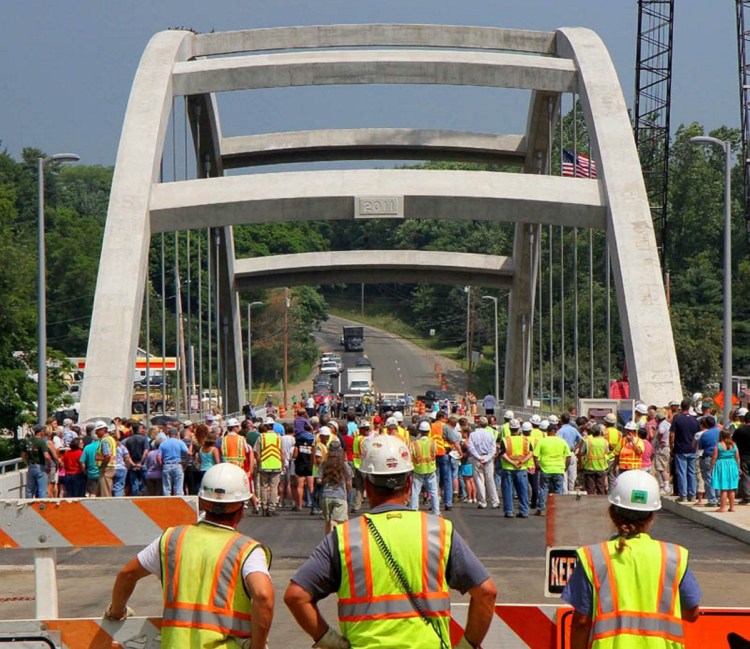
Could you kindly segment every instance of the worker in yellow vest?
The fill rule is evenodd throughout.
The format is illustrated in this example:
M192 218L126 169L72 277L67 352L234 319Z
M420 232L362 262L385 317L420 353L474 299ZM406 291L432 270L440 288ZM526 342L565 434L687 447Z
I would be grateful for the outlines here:
M417 426L418 438L411 442L411 455L414 471L409 505L412 510L417 511L419 507L419 498L423 488L429 493L432 514L439 515L439 500L436 470L436 444L429 434L431 429L430 422L422 421Z
M370 513L338 525L323 541L292 578L284 599L299 625L315 642L314 647L322 649L405 647L412 649L450 649L450 588L460 585L471 596L464 634L455 646L460 649L480 647L493 618L496 588L491 578L448 519L409 509L403 504L412 487L412 463L410 449L396 436L378 436L368 444L361 468L366 477L366 490L372 509ZM318 607L318 602L332 593L338 593L339 631L328 625Z
M513 495L514 489L518 499L519 509L519 517L527 519L529 514L528 493L528 473L529 461L533 466L533 447L530 437L520 434L519 428L511 429L511 434L500 439L501 477L501 489L503 502L504 516L509 519L514 517ZM523 422L524 432L531 432L531 422Z
M609 413L604 417L605 429L604 436L607 440L610 447L610 451L607 456L608 462L608 471L607 476L608 486L608 490L611 490L617 475L617 468L615 461L617 453L615 451L620 445L622 435L617 426L617 417L615 413Z
M228 463L220 463L206 470L199 491L199 505L206 519L198 523L169 528L128 563L115 578L111 602L103 614L106 620L123 620L135 613L126 605L137 582L152 573L161 578L164 607L160 626L162 647L224 647L230 649L265 649L273 616L274 592L269 573L271 551L251 538L235 531L243 515L243 505L251 496L248 476L241 468ZM237 570L227 570L227 566L237 566Z
M254 448L258 461L259 480L262 515L272 517L278 516L276 509L278 505L280 479L283 463L281 445L281 436L268 427L259 435Z
M355 436L353 446L353 462L354 474L352 484L354 493L351 510L352 513L357 513L363 502L365 488L364 483L364 477L360 471L361 463L365 448L364 447L366 441L372 436L372 432L370 422L365 419L359 421L358 430L358 434Z
M643 442L637 435L637 428L635 422L631 421L625 424L625 434L616 450L617 456L615 461L619 473L629 470L641 468L641 456L644 450Z
M581 450L581 461L583 469L585 491L591 495L606 495L607 491L606 477L608 470L608 462L607 457L610 451L610 446L607 439L603 435L604 429L602 425L595 423L591 426L589 435L584 438L584 443Z
M499 426L499 433L498 437L503 438L511 435L510 426L510 421L515 418L514 412L511 410L506 410L503 415L504 423Z
M399 411L395 411L393 414L393 418L397 420L398 428L397 434L407 446L411 443L411 438L408 429L404 424L404 418L403 413Z
M562 594L562 598L575 608L572 621L571 649L606 649L618 647L638 647L646 649L680 649L686 646L683 621L692 622L698 618L701 590L688 566L688 551L679 545L657 541L648 535L657 511L661 508L659 485L651 475L641 470L630 470L620 475L608 497L610 503L609 516L617 531L614 539L604 543L583 547L578 550L578 562Z

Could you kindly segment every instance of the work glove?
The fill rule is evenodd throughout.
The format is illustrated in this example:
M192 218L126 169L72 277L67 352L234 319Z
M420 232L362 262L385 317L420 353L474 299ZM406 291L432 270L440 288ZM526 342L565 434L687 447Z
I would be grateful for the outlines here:
M320 638L316 642L313 646L313 649L349 649L350 645L349 641L331 627L329 626L325 634Z
M474 645L472 645L466 638L463 634L457 645L455 645L454 649L475 649Z
M110 603L103 613L103 619L110 621L122 621L126 619L135 615L134 611L130 607L126 606L124 615L121 617L114 617L111 612L112 603Z
M235 637L231 636L239 645L243 649L250 649L252 642L252 638L247 638L239 639ZM268 644L266 644L264 649L269 649Z

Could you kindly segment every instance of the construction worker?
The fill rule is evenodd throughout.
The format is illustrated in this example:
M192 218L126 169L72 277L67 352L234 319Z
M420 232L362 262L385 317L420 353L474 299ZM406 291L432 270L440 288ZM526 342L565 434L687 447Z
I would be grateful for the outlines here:
M683 621L693 622L698 618L701 590L688 566L688 552L684 547L651 539L648 532L661 505L659 484L651 475L641 470L630 470L620 475L609 495L609 516L617 531L615 539L604 543L583 547L578 550L578 562L562 594L562 599L574 607L571 640L571 649L601 649L615 647L641 647L649 649L679 649L685 647Z
M392 416L396 420L398 428L397 434L407 446L411 443L410 435L408 429L404 425L404 418L403 413L399 411L395 411Z
M435 412L430 434L436 444L436 459L438 474L439 486L442 490L442 496L445 510L451 512L453 503L453 480L451 458L448 454L454 443L461 442L461 436L448 426L446 421L447 415L443 410Z
M354 470L353 483L354 496L352 501L351 512L356 513L362 505L365 490L364 483L364 477L360 470L362 458L364 454L364 443L372 434L370 423L367 419L363 419L359 422L358 433L354 438L353 451L353 466Z
M603 435L604 429L602 425L594 423L590 429L590 434L584 438L583 446L581 450L581 460L584 478L584 488L589 495L606 495L607 491L606 478L608 470L608 462L607 457L611 449L609 442Z
M546 515L547 493L559 494L563 493L566 471L569 465L571 452L567 442L562 438L557 436L557 417L553 418L556 424L552 424L553 416L550 416L546 437L542 439L535 445L533 453L535 460L536 468L540 473L540 485L536 515L541 516Z
M150 574L160 576L162 586L164 606L161 623L161 644L165 647L224 647L234 649L265 649L273 616L274 592L269 573L271 554L268 549L256 541L235 531L243 515L243 505L251 496L248 475L240 468L226 462L207 469L199 490L199 507L205 514L205 520L195 524L169 528L128 563L115 578L111 602L103 614L106 620L122 620L134 614L127 604L137 582Z
M430 434L431 427L429 421L422 421L417 426L418 438L411 442L411 454L414 471L409 507L416 512L419 508L419 497L423 488L429 493L432 514L439 515L439 500L436 470L436 445Z
M372 512L345 522L328 535L292 578L284 599L301 628L316 641L314 647L326 649L404 647L415 649L450 649L450 587L471 595L463 638L455 647L466 649L480 646L492 620L496 588L487 572L448 520L422 512L411 511L403 504L412 487L412 460L408 447L395 436L379 436L369 442L361 467ZM340 633L327 624L316 603L333 592L337 592Z
M608 454L607 458L608 462L608 471L607 476L608 486L608 490L611 490L617 475L617 469L615 461L617 455L616 450L620 445L622 435L617 426L617 417L615 413L608 413L604 418L605 427L604 436L607 440L611 450Z
M227 431L221 441L221 453L223 461L234 465L243 468L247 466L246 458L250 450L245 437L239 435L240 425L239 421L235 418L231 418L226 421Z
M510 410L506 410L503 415L504 423L500 426L499 437L503 438L511 435L510 426L510 421L515 418L514 412Z
M635 422L631 421L625 424L625 434L621 440L616 452L617 456L615 461L620 473L629 470L641 468L641 456L644 450L643 441L637 436L637 427Z
M517 425L515 428L511 427L511 435L504 437L500 440L501 476L501 486L504 514L506 518L514 518L513 503L513 494L514 488L518 499L519 507L519 517L528 519L528 470L529 462L533 462L533 446L529 437L521 434ZM523 422L524 432L530 433L532 428L530 422ZM517 424L517 419L512 421Z
M259 481L262 515L271 517L278 516L276 509L278 503L279 487L283 462L282 460L281 437L268 427L264 427L264 432L260 433L255 443L255 453L258 458Z

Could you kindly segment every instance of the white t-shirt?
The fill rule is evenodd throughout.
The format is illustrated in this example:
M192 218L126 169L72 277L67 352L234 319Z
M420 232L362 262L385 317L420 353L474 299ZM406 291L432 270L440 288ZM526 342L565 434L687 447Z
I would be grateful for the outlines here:
M137 554L137 558L142 567L149 572L158 576L161 574L160 537L152 542ZM270 578L268 567L267 559L265 551L261 547L257 547L249 554L242 567L242 575L243 581L249 574L256 573L267 574ZM234 531L232 528L207 521L202 523Z

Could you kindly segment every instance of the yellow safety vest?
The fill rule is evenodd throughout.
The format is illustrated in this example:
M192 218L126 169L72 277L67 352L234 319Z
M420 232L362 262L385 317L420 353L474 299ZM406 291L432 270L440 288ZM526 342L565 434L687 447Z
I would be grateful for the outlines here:
M239 641L251 637L251 600L243 586L240 567L252 551L261 544L256 541L233 530L205 523L168 528L160 539L161 565L161 576L164 604L161 628L161 641L163 647L223 647L239 649ZM262 545L265 552L270 566L271 552Z
M367 437L360 434L357 434L354 439L352 453L353 451L353 465L356 469L360 469L362 458L362 443Z
M436 472L436 451L434 441L428 436L423 436L411 443L411 453L414 466L414 473L422 475Z
M503 442L505 446L506 454L513 460L519 461L525 457L531 449L530 438L519 435L511 435L503 438ZM505 470L523 470L527 468L528 460L520 469L503 458L501 458L501 467Z
M234 464L240 468L244 468L246 453L246 439L235 433L229 433L223 436L221 443L221 452L223 461Z
M408 430L399 425L397 431L397 436L408 446L410 443L410 436Z
M99 468L105 456L102 452L102 445L106 443L110 451L108 464L107 467L115 467L116 465L117 441L110 435L106 433L99 441L99 447L95 455L95 463Z
M265 432L260 435L259 453L260 457L260 471L280 471L282 467L282 459L280 437L278 434L271 432Z
M606 438L599 436L598 437L590 436L585 440L586 448L586 452L583 458L583 469L587 471L606 471L608 467L608 463L607 459L609 444Z
M444 640L447 646L451 646L449 627L450 621L450 596L445 574L450 554L452 535L452 523L444 518L408 510L398 510L385 513L364 515L337 526L341 581L338 593L338 613L341 632L356 649L379 649L386 644L390 647L408 647L412 649L432 649L441 646L434 629L426 624L414 608L408 596L394 579L391 570L366 522L370 519L403 572L413 594Z
M619 447L620 441L622 437L620 431L616 427L612 426L606 428L606 438L609 444L612 446L613 450L608 453L608 459L614 458L617 453L616 449Z
M627 540L624 552L617 552L618 540L579 548L578 558L594 591L592 616L593 620L589 646L593 649L614 649L619 647L636 646L651 649L682 649L685 645L679 593L679 585L687 569L688 551L681 546L653 540L645 533Z
M319 468L319 464L315 464L317 451L321 451L321 457L320 464L326 460L328 452L328 444L317 440L315 447L315 454L313 457L312 475L317 477ZM330 444L330 437L328 442Z

